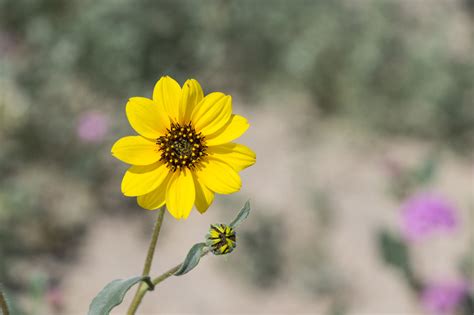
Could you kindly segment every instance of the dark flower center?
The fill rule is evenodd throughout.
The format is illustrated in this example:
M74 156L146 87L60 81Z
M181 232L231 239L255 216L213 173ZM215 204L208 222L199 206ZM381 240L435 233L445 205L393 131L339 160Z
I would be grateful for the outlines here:
M159 150L161 151L161 157L160 161L162 161L173 171L186 167L193 169L203 156L206 156L206 147L204 143L204 138L201 133L197 133L191 124L191 123L182 126L174 122L168 130L167 128L167 134L158 138L156 142L159 146Z

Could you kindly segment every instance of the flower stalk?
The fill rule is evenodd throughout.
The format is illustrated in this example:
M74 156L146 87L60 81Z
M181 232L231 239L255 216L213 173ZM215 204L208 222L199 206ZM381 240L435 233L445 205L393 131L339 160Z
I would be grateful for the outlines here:
M183 263L180 263L167 271L161 275L153 279L152 282L155 286L157 285L168 278L176 273L181 267ZM202 251L201 257L202 257L208 254L210 250L206 249Z
M158 214L153 231L149 247L142 274L143 278L149 276L150 271L153 260L155 250L158 239L160 232L164 216L165 210L165 205L158 210ZM140 292L148 290L149 286L147 283L142 283L137 290L137 291L128 310L127 315L134 315L140 304L143 297L144 296L140 296Z
M131 305L131 306L127 314L128 315L134 315L136 310L137 309L148 290L148 285L145 284L140 286L135 296L134 301L134 303L136 299L136 303ZM154 286L155 286L162 282L176 273L181 267L183 263L180 263L162 274L151 281L153 285ZM202 257L208 254L210 250L206 249L202 252L201 257ZM133 310L132 306L134 306Z
M173 267L156 278L151 279L149 275L153 258L165 211L164 207L160 208L153 232L142 276L138 276L127 279L118 279L111 282L95 297L90 306L88 315L102 315L109 314L111 309L121 303L125 295L130 288L139 283L139 285L131 304L126 315L134 315L141 303L147 291L153 291L154 287L172 276L181 276L193 270L199 263L201 258L210 252L216 255L224 255L232 252L236 245L236 233L234 229L243 221L248 217L250 210L250 205L248 200L230 224L211 224L209 233L206 237L206 242L200 242L193 245L189 250L183 262Z

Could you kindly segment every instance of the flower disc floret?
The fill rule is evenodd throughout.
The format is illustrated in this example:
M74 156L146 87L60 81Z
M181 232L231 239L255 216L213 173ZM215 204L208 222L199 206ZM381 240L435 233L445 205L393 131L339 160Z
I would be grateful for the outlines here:
M207 155L205 142L202 134L196 132L191 123L182 126L178 123L172 123L165 136L159 137L156 142L158 144L161 155L160 161L166 164L170 170L174 172L182 168L193 169L200 162L203 157Z

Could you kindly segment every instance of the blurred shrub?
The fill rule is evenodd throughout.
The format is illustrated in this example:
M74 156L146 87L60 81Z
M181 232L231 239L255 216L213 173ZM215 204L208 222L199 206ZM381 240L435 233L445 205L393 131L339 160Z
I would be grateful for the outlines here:
M263 288L269 288L281 281L284 275L285 257L283 252L285 247L283 243L285 240L284 236L285 230L282 221L280 217L265 215L266 216L259 215L252 218L254 226L250 229L245 229L238 234L238 245L242 250L241 254L235 257L239 263L237 263L238 269L244 277L251 281L254 285Z
M319 107L326 113L346 113L383 131L437 138L441 138L450 144L461 144L474 139L474 109L473 105L474 59L471 49L465 49L460 53L454 53L458 49L448 44L453 34L452 27L455 9L438 5L417 4L423 7L418 14L414 13L410 5L395 1L368 1L369 5L359 5L338 1L326 2L315 2L313 9L305 10L301 30L286 45L286 68L298 82L304 82L314 96ZM458 45L471 48L473 43L467 32ZM466 16L465 27L469 30L469 21Z
M118 1L2 0L0 4L0 24L16 36L24 49L18 60L18 78L36 97L61 88L64 79L79 79L92 90L122 98L148 89L161 74L170 73L181 79L199 74L213 88L240 89L249 96L266 86L309 91L314 97L316 105L326 114L346 114L385 132L403 133L439 139L462 148L464 143L474 143L474 109L472 105L474 74L473 42L469 31L472 24L469 14L461 12L470 2L458 1L454 3L434 2L429 4L398 1L294 1L276 0L208 1L204 2L187 0L177 1L124 0ZM40 97L35 99L42 107L53 106L48 98ZM56 103L68 101L60 98Z

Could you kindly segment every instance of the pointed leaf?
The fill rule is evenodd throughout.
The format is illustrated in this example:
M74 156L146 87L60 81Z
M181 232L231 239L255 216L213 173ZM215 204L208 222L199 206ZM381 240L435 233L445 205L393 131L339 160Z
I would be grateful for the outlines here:
M229 225L230 227L234 228L236 227L249 216L250 210L250 204L248 200L240 211L236 217Z
M108 315L111 310L122 302L125 295L128 290L133 286L143 280L143 276L132 277L134 278L124 279L120 279L114 280L105 286L93 300L90 305L88 315Z
M410 269L410 261L409 250L406 244L403 240L398 237L391 234L386 231L380 231L378 235L378 243L379 251L383 259L386 263L404 271Z
M176 273L173 275L178 276L179 276L183 275L187 273L197 266L204 251L203 251L207 244L203 243L198 243L194 245L193 245L191 249L189 251L183 263Z

